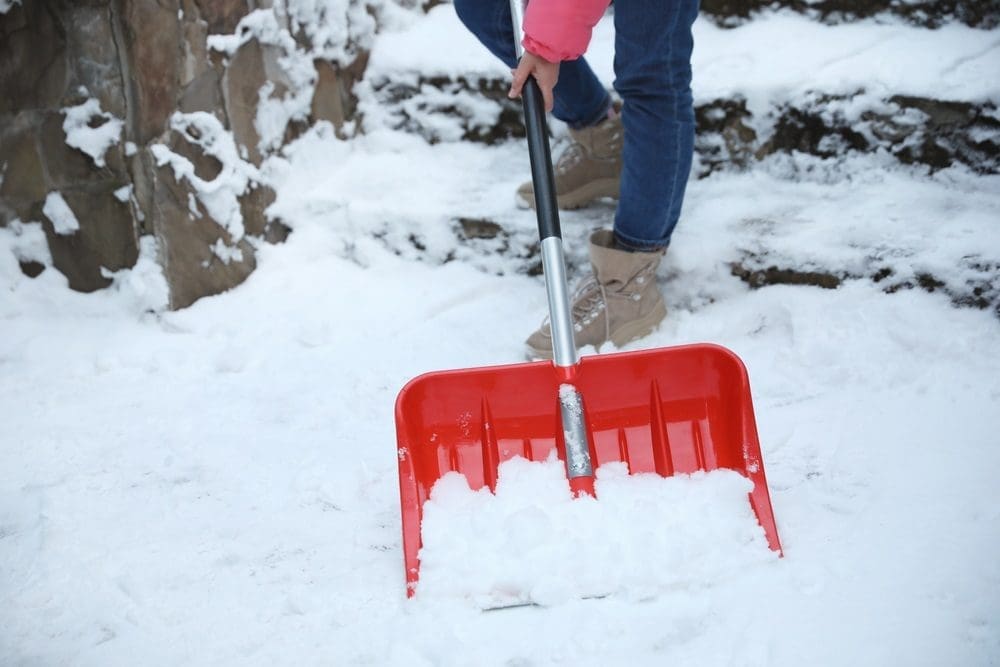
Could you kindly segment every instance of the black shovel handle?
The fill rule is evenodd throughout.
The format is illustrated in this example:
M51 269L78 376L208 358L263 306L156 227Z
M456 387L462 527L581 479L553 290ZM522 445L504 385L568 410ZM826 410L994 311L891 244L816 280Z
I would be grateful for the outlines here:
M537 220L540 241L553 236L561 239L561 233L553 169L548 134L548 130L542 92L534 76L529 76L522 89L522 99L529 152Z

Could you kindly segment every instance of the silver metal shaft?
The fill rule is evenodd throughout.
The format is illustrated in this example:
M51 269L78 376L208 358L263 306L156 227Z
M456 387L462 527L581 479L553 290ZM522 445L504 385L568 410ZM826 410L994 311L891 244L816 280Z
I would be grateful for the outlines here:
M515 38L515 55L517 60L520 60L524 53L522 42L524 37L523 30L524 8L523 0L510 0L511 11Z
M559 367L571 367L577 365L579 358L574 337L574 329L568 288L563 245L561 237L549 237L541 241L541 249L544 278L547 292L553 348L553 362Z
M526 99L526 122L529 132L529 148L533 148L532 164L536 198L536 211L539 217L539 223L543 271L548 299L550 328L552 336L553 363L561 367L572 367L578 364L579 356L576 347L562 240L558 227L558 210L555 198L553 173L545 129L544 112L540 106L528 104L529 95ZM515 51L519 60L524 55L523 38L524 0L510 0L510 4L515 38ZM528 110L534 110L536 114L529 114ZM544 163L544 169L537 168Z

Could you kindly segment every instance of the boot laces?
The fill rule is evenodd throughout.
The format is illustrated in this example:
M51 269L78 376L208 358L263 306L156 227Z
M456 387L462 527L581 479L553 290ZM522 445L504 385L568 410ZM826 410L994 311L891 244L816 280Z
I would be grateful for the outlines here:
M563 175L576 166L584 159L586 152L584 148L580 143L574 141L568 144L559 157L555 166L555 171L559 174Z
M606 310L607 304L605 287L597 280L595 276L591 275L578 285L571 299L571 315L574 331L578 333L591 324L600 314ZM546 316L543 321L542 326L543 331L546 335L551 336L551 322L550 317ZM608 317L605 318L606 340L610 335Z
M581 283L575 291L573 296L572 317L574 324L574 329L578 332L591 325L607 308L607 293L604 285L598 281L595 275L591 275ZM610 319L605 315L605 340L610 339Z
M608 296L606 286L598 280L596 274L591 274L578 285L573 294L572 299L571 315L575 332L579 333L586 327L592 324L607 308ZM619 295L632 300L640 300L642 286L655 274L655 265L646 266L630 280L622 289L614 292ZM611 340L610 318L605 314L604 323L604 341ZM551 326L550 319L547 315L543 322L543 329L547 329L546 333L551 336Z

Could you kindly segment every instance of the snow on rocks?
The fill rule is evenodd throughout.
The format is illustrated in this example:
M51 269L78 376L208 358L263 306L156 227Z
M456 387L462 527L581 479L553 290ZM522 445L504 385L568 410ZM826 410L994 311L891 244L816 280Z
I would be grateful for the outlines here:
M46 267L51 266L52 259L42 224L38 222L25 223L17 218L5 227L0 229L0 248L7 248L10 252L0 252L0 281L13 286L23 280L24 274L34 277L40 274Z
M221 166L220 173L209 179L199 176L192 161L172 151L164 144L154 144L150 149L159 166L170 165L177 181L184 180L190 184L198 201L204 206L210 216L230 234L234 243L244 237L244 228L239 199L250 187L252 183L260 180L260 171L241 157L232 136L214 115L202 111L187 114L175 113L171 119L171 128L182 135L188 141L200 147L204 154L215 158ZM198 213L196 205L191 214L196 218Z
M105 166L104 156L107 150L121 140L124 122L107 112L102 111L99 102L96 98L91 98L80 104L62 109L65 117L63 125L67 144L89 155L97 167Z
M989 31L953 24L929 31L893 19L828 26L789 12L764 12L736 29L724 29L704 20L695 23L694 88L698 124L695 172L701 177L747 169L752 173L720 177L720 183L756 181L763 192L783 191L782 205L775 210L772 198L750 195L737 186L730 198L703 203L713 214L695 224L683 223L674 247L689 240L725 251L715 256L725 269L754 287L776 284L803 284L834 288L848 280L870 280L889 293L916 289L944 293L956 304L1000 311L999 251L994 213L973 216L958 230L945 229L951 192L982 200L985 210L996 211L999 203L988 186L1000 169L1000 89L988 74L1000 60L1000 49ZM361 103L370 132L386 126L420 135L432 142L477 139L495 143L520 131L502 120L512 107L502 94L506 69L465 31L449 5L434 7L423 20L380 37L373 51ZM503 223L499 243L466 245L493 254L497 245L522 259L522 271L532 271L538 258L522 250L533 229L510 224L504 215L476 201L462 209L462 217ZM603 81L613 82L613 19L609 15L597 26L587 59ZM563 213L565 233L572 235L575 221L588 227L607 223L613 214L610 203L604 210ZM686 220L702 203L700 181L692 179L685 207ZM429 47L445 35L454 35L453 50L446 53ZM899 198L889 202L876 193L888 184L899 185ZM668 272L685 263L684 253L668 254ZM569 262L586 267L588 261L569 244ZM557 121L552 127L558 141L566 132ZM737 243L717 243L720 234ZM828 231L816 237L817 225ZM528 178L523 165L518 179Z
M72 235L79 231L80 227L80 223L71 209L65 200L59 192L53 191L47 195L42 211L43 213L50 221L56 234L64 236Z
M955 24L928 31L893 19L833 26L820 24L790 12L765 12L736 29L724 29L705 20L696 21L693 88L698 123L697 142L699 176L720 168L742 167L776 152L802 152L823 157L884 151L905 163L926 164L937 170L957 162L987 174L1000 171L1000 122L995 118L1000 91L990 73L999 66L1000 50L988 31ZM433 8L424 20L401 31L384 34L375 47L362 90L362 105L367 126L381 124L417 133L432 141L476 140L490 143L521 134L517 104L505 98L506 69L463 29L449 4ZM613 80L613 19L607 16L597 27L586 58L599 77L609 86ZM432 46L446 32L453 45L446 53Z

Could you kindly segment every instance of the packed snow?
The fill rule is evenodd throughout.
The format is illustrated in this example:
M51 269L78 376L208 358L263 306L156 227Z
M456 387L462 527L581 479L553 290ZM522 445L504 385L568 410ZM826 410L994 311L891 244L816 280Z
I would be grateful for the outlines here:
M80 228L80 223L71 209L61 194L57 191L48 192L42 211L44 216L48 218L52 223L54 232L59 235L71 235L76 233Z
M832 290L789 285L750 290L729 268L746 252L769 252L801 266L889 264L901 277L925 272L964 285L972 265L996 267L1000 254L1000 179L956 168L929 174L875 154L827 163L799 156L772 159L747 173L720 173L691 182L683 217L658 278L670 312L664 326L629 350L706 341L734 349L749 369L762 450L785 558L774 558L747 515L745 479L725 473L660 480L602 468L600 501L569 501L553 464L510 463L496 498L473 492L449 475L427 507L427 530L446 547L427 556L417 597L405 598L393 409L399 388L420 372L520 362L525 338L545 316L545 290L519 254L533 236L533 212L516 209L513 193L528 171L524 144L437 143L374 125L351 141L320 125L263 166L260 177L278 188L272 212L294 229L286 244L257 247L257 271L233 291L169 313L153 240L146 238L136 268L114 273L112 289L74 294L54 268L28 279L18 263L51 263L39 220L0 227L0 459L0 654L5 664L143 665L545 665L990 665L1000 659L1000 319L991 311L956 306L942 290L894 289L862 277ZM999 99L991 77L957 76L979 61L996 62L986 33L863 24L872 41L841 38L849 28L802 25L780 34L785 50L798 55L769 68L768 18L724 34L710 55L703 50L717 29L701 23L695 75L704 87L711 63L741 63L732 89L795 97L804 87L802 59L842 63L809 74L817 91L858 82L879 88L883 69L865 50L893 32L880 57L936 59L918 82L928 88L946 70L950 99ZM376 39L371 65L391 77L394 57L410 69L431 47L398 52L399 44L460 43L457 24L441 9ZM586 236L613 214L609 204L562 216L571 272L581 276ZM538 604L485 613L494 578ZM461 241L459 216L500 223L507 238ZM536 555L568 559L567 570L543 577L518 565ZM596 52L610 53L612 32L605 22L597 32ZM460 572L449 546L479 551ZM441 58L453 74L476 63Z
M63 124L67 144L89 155L97 167L105 166L105 155L108 149L120 141L124 122L110 113L102 111L99 100L91 98L81 104L63 109L65 117Z
M624 463L608 464L597 470L596 494L599 501L589 497L572 498L563 462L556 459L535 463L517 457L501 464L495 496L486 489L472 491L462 474L448 473L436 483L425 506L422 524L421 576L416 595L466 600L487 609L522 604L558 605L579 598L617 596L638 601L647 600L707 581L720 582L744 576L778 557L769 548L747 498L753 484L736 472L725 470L664 478L651 474L629 476Z

